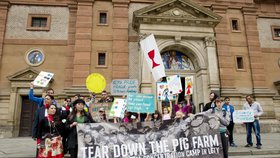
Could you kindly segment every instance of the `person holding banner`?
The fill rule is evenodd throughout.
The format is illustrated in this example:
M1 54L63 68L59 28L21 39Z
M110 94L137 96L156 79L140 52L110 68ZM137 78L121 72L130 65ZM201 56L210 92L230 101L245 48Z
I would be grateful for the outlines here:
M39 129L38 134L38 158L62 158L64 157L61 133L63 131L63 127L56 105L52 104L47 107L46 106L47 112L47 116L42 119L39 124L38 129Z
M85 101L81 99L78 99L73 102L73 109L69 116L68 116L66 128L69 132L68 139L68 144L69 152L71 156L71 158L77 158L78 149L77 132L76 127L78 123L94 123L94 121L91 116L90 113L87 113L84 108L85 104Z
M225 109L222 108L222 102L219 98L215 98L215 105L217 105L217 107L213 108L211 108L205 112L202 113L209 115L211 114L215 114L216 117L220 123L219 132L220 130L221 139L222 143L223 151L224 158L228 158L228 141L227 126L229 125L230 121L230 116Z
M247 137L247 145L244 146L247 147L252 147L253 145L251 133L252 133L252 127L254 131L256 136L257 144L257 149L261 149L262 144L261 143L260 128L259 121L259 117L263 114L263 110L260 104L261 103L255 102L253 101L253 97L251 95L247 95L246 98L246 102L243 107L243 110L250 110L254 111L255 122L254 120L254 122L246 123L245 122L246 127Z

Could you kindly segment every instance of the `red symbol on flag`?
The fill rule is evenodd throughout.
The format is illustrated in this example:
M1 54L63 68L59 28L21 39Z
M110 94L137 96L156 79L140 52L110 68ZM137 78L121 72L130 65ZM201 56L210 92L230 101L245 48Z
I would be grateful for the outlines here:
M154 50L151 50L148 54L149 58L151 59L153 64L152 63L152 68L159 66L161 64L157 64L154 60L155 53Z

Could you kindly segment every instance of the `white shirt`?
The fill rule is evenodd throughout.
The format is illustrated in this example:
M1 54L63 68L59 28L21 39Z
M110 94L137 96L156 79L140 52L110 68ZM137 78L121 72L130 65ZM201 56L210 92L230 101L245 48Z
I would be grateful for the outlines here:
M250 110L254 111L254 116L256 116L256 119L259 119L259 115L260 117L263 113L263 110L260 104L261 103L255 102L254 101L251 105L251 107L248 103L247 101L243 106L243 110Z

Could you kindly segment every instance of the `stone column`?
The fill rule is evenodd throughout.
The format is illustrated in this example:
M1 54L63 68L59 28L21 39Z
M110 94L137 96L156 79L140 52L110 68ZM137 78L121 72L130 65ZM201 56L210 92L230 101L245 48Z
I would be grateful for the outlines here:
M257 8L242 8L242 9L244 16L245 29L247 37L247 41L249 54L249 58L251 71L252 83L253 87L253 91L256 95L257 92L262 93L262 89L266 88L265 86L266 81L266 77L264 73L265 72L262 54L260 46L258 29L257 26Z
M215 38L209 36L204 38L205 43L205 47L208 58L208 67L209 79L209 83L208 87L209 87L211 91L219 91L220 89L219 73L218 68L218 63L216 50L215 43Z
M89 75L90 71L91 58L92 42L91 37L92 37L93 13L93 2L79 2L78 0L77 7L78 7L77 11L75 40L74 51L74 58L73 77L73 81L72 86L77 87L81 86L85 86L86 77Z
M4 40L5 34L5 30L7 19L8 10L9 6L9 2L2 1L1 3L0 1L0 60L1 62L3 50Z
M74 57L75 40L76 28L77 8L77 4L70 4L68 5L69 11L69 20L68 43L68 50L66 55L66 59L68 62L66 63L65 70L65 81L64 85L66 89L68 87L71 87L73 83L73 77L74 63L73 65ZM84 12L84 14L89 14L88 12ZM78 34L77 36L79 36ZM80 29L81 31L81 28Z
M112 23L113 29L113 33L112 64L112 70L113 68L112 74L112 78L115 79L123 79L128 78L129 70L129 63L128 42L128 15L129 11L128 10L129 0L112 0L113 4L113 25Z
M212 8L215 13L219 14L222 18L219 24L214 28L216 35L217 49L220 78L221 90L221 95L226 94L224 93L232 92L235 86L233 85L235 84L234 79L235 78L233 74L235 65L234 64L234 60L231 60L233 55L229 48L230 48L229 44L230 42L228 29L224 29L229 25L229 22L227 16L227 6L221 5L213 5Z

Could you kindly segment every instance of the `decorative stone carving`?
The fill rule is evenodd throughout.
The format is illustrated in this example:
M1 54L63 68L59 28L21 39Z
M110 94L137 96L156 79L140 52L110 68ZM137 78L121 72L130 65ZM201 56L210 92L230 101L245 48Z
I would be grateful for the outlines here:
M36 78L39 73L39 72L31 68L27 68L27 69L22 70L10 76L8 76L8 79L11 81L28 81L28 82L32 81Z
M204 38L205 45L208 47L214 47L215 45L215 39L216 41L215 37L209 36L208 36Z

